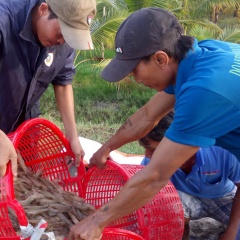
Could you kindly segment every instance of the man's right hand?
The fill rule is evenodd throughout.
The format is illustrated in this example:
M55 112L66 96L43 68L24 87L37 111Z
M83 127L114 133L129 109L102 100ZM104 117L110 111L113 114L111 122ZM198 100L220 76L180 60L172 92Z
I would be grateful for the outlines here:
M12 172L14 176L17 176L17 154L13 145L9 138L5 135L5 133L0 130L0 176L4 176L6 172L6 166L10 159L11 161Z
M107 150L103 145L98 151L94 153L92 157L90 158L88 166L90 168L96 165L97 167L97 168L101 169L105 167L106 163L106 162L109 158L109 154L110 152L111 151Z

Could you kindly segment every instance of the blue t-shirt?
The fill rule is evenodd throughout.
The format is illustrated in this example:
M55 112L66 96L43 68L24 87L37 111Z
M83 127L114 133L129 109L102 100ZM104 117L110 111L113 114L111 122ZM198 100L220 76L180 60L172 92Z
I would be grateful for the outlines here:
M184 173L180 168L175 172L171 179L172 182L176 188L176 189L197 197L204 198L219 198L224 196L231 192L234 189L235 185L234 183L240 183L240 164L238 160L232 154L225 150L219 147L211 147L207 148L201 148L196 154L196 162L189 174Z
M175 94L176 100L174 118L173 122L164 136L175 142L188 145L204 147L208 147L214 145L220 146L228 150L236 156L240 161L240 45L231 43L223 42L215 40L207 40L199 42L196 39L193 45L193 49L189 51L186 57L180 62L177 75L176 84L165 89L165 93Z
M140 165L144 165L145 166L149 163L151 159L146 157L146 155L141 162Z
M240 183L240 164L237 160L235 156L230 153L222 148L218 147L210 147L208 148L201 148L196 154L196 162L193 166L191 172L188 174L184 173L180 168L175 172L171 179L172 182L176 188L176 189L197 197L206 198L219 198L224 196L231 192L234 189L235 185L234 183ZM142 161L140 165L147 165L151 159L145 157Z

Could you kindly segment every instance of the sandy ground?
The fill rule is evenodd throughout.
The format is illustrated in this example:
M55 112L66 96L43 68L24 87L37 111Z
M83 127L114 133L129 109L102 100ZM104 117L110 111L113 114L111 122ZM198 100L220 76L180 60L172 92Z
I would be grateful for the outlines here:
M190 235L189 240L218 240L220 235L224 232L224 226L220 223L210 218L205 218L198 220L190 221Z

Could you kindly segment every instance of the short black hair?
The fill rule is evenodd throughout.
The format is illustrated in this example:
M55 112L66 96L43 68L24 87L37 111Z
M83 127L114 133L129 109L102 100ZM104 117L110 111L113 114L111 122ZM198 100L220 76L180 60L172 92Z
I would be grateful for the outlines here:
M139 138L139 143L143 145L148 146L150 143L150 141L160 142L164 136L166 131L169 127L171 124L173 120L173 115L175 114L171 111L161 119L155 127L144 137L140 139Z
M165 49L162 49L162 51L166 53L169 57L173 58L179 62L183 59L188 51L188 50L192 49L192 44L193 46L194 39L192 36L182 35L181 35L177 42L173 45ZM144 61L149 61L151 56L154 54L152 54L143 58Z
M48 19L54 19L59 17L54 13L50 7L49 6L49 11L50 13L48 17Z

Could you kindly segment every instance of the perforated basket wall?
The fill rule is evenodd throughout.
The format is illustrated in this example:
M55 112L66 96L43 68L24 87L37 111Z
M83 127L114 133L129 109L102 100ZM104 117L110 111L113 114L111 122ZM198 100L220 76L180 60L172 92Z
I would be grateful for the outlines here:
M6 174L4 177L0 177L0 239L3 240L3 239L8 240L20 240L20 236L17 236L17 235L12 225L11 220L9 217L9 208L13 209L15 212L19 220L19 224L23 226L27 226L28 222L23 209L22 207L14 197L13 176L12 177L11 167L9 163L7 166Z
M113 227L120 228L134 232L147 240L155 240L159 239L164 240L174 240L181 239L183 232L184 221L182 205L180 199L176 190L172 183L169 181L167 185L154 197L155 198L143 207L133 213L114 222L107 227ZM107 167L103 169L92 168L88 170L84 178L83 187L86 201L94 205L98 208L115 196L130 177L143 168L143 166L137 165L121 165L111 161L107 161Z
M130 231L128 231L123 229L115 228L105 228L103 232L103 234L101 240L134 240L144 240L144 238L143 238L139 235Z
M14 133L9 136L13 143L15 147L20 153L25 162L26 166L30 168L35 172L42 170L42 176L47 178L52 181L55 180L59 182L62 186L64 190L69 191L76 192L80 196L82 196L82 178L85 173L85 168L82 163L77 170L77 176L71 176L68 165L69 161L74 158L74 154L71 150L69 143L65 136L59 128L48 120L39 118L35 118L25 122Z

